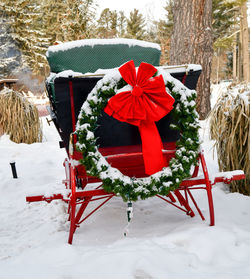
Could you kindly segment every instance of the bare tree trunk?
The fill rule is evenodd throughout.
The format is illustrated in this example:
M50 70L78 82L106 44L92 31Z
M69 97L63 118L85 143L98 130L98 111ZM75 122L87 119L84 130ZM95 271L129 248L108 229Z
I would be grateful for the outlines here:
M245 1L241 6L241 18L240 22L241 30L242 35L241 33L242 42L241 40L242 46L242 53L243 71L243 80L246 82L250 81L249 80L249 59L248 40L248 32L247 13L247 5Z
M243 79L243 63L242 56L243 58L242 51L242 29L239 34L238 50L238 77L239 81L242 81Z
M218 85L219 81L219 77L220 65L220 49L218 49L217 54L217 62L216 77L216 82Z
M197 97L197 110L200 116L200 119L205 119L211 109L210 102L210 81L212 58L213 51L212 44L212 0L175 0L173 6L173 14L174 22L173 31L171 39L170 62L172 64L185 64L189 63L196 64L201 64L203 70L198 82L197 89L198 96Z
M234 35L233 51L233 80L235 81L239 80L237 78L237 44L236 46L237 42L237 34Z

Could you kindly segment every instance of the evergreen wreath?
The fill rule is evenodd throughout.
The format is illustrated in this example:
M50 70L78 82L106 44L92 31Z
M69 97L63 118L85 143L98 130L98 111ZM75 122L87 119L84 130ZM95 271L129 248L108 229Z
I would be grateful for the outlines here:
M190 177L191 167L197 164L197 160L200 142L198 132L199 127L198 116L195 108L196 90L190 90L179 81L163 70L159 68L156 75L162 75L165 83L166 89L175 99L174 107L172 113L175 124L171 124L170 128L180 130L180 138L176 143L176 148L175 157L170 160L168 167L165 167L160 171L148 177L142 178L131 177L124 175L117 169L112 167L106 160L98 150L95 137L94 132L97 127L97 121L98 117L106 106L109 99L129 86L122 78L117 68L113 70L97 83L82 106L78 119L76 130L78 141L76 145L78 150L84 155L80 162L84 165L88 175L100 178L102 181L102 186L105 191L114 193L122 197L124 201L130 200L135 202L138 198L145 199L159 194L165 196L179 187L183 179Z

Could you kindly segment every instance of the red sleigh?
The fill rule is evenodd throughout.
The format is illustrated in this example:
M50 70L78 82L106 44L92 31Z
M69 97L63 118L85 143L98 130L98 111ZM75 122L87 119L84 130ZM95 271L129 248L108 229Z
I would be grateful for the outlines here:
M97 81L101 79L103 75L84 75L76 77L61 77L59 76L54 77L53 81L47 81L47 90L51 105L50 110L52 119L62 139L61 146L66 148L68 156L64 162L65 171L66 177L63 181L67 190L60 193L56 193L50 196L41 195L37 196L29 196L26 198L27 202L34 202L43 201L50 202L53 200L60 199L68 204L68 210L70 225L68 243L72 243L74 233L76 228L111 199L116 196L113 192L105 192L101 185L102 181L96 177L87 176L84 165L78 164L83 155L76 150L76 137L75 130L76 120L82 105L88 94L95 85ZM110 130L110 124L113 120L106 118L102 124L103 130L101 137L101 142L99 150L112 167L119 169L121 173L131 177L146 177L143 160L142 149L140 144L135 140L138 136L133 127L127 126L118 127L120 124L115 123ZM179 188L166 196L157 195L157 197L179 209L191 217L195 216L194 210L195 208L202 220L205 220L204 216L199 207L192 193L195 190L205 190L208 201L210 220L210 225L213 226L215 222L213 201L212 194L212 186L219 182L229 183L233 180L245 179L244 173L239 171L235 171L224 173L220 173L212 178L209 176L203 152L201 150L198 157L198 163L194 168L192 176L189 179L183 180ZM190 89L195 89L197 81L201 71L199 67L190 65L186 66L166 67L165 70L169 72L172 76L178 79ZM178 135L168 129L172 119L169 115L159 126L160 133L166 135L168 140L162 136L163 146L163 155L168 163L175 156L176 142ZM121 139L117 139L117 142L112 142L105 131L105 125L109 131L123 136ZM95 202L96 206L90 213L86 214L86 208L91 203ZM202 169L202 175L198 177L199 167ZM97 187L91 187L97 182L101 184ZM131 58L135 59L134 54L130 54ZM118 65L125 61L118 61ZM127 134L131 136L126 140Z

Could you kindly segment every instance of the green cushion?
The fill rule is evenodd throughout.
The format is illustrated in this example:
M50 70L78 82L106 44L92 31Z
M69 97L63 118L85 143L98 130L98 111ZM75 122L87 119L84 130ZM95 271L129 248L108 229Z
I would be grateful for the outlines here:
M159 45L142 41L130 39L89 39L87 40L83 40L64 43L49 47L47 54L47 58L52 72L57 73L66 70L70 70L83 73L92 72L92 73L99 69L108 69L118 67L122 64L130 60L134 60L135 66L139 66L141 62L146 62L155 66L159 66L161 52Z

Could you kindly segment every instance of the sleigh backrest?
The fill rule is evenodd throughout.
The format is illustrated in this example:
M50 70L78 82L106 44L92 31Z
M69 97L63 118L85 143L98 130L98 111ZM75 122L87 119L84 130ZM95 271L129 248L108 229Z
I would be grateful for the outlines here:
M149 63L155 66L159 66L161 51L159 45L154 43L131 39L88 39L84 40L81 40L64 43L49 47L47 53L47 58L52 73L58 73L67 70L71 70L75 72L85 73L94 72L99 69L111 69L117 67L130 60L134 60L135 66L139 66L142 61Z
M53 119L63 142L64 147L68 148L69 137L72 132L72 123L71 108L69 88L69 81L71 81L73 86L75 117L77 119L82 105L90 92L96 84L103 76L99 75L90 76L86 75L75 77L61 77L58 75L53 81L52 85L51 81L47 82L47 88L53 114ZM99 118L98 122L99 126L94 135L98 138L97 144L101 147L105 147L128 146L137 145L141 143L140 135L137 127L124 122L121 122L103 113ZM187 66L164 67L173 77L174 77L181 81L190 89L195 89L201 70L198 66ZM175 142L179 137L179 133L169 128L169 125L173 122L171 113L170 113L156 123L163 142Z

